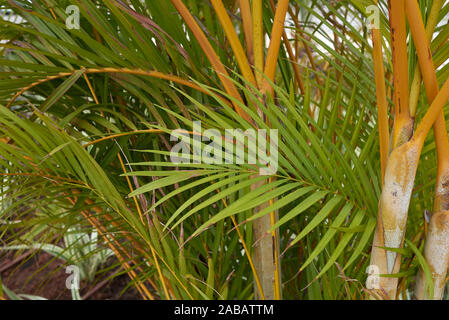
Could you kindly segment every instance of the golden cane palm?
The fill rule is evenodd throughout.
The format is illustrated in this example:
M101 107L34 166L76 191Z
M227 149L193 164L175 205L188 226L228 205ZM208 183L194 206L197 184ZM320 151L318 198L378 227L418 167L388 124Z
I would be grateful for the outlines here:
M116 257L112 267L125 271L143 299L361 299L368 298L443 298L449 252L447 220L447 183L449 148L445 124L446 104L449 98L448 43L449 28L442 22L449 9L447 1L393 0L388 7L387 1L223 0L107 0L27 1L1 1L0 120L0 231L5 250L38 243L56 243L72 228L99 232L99 247L109 247ZM278 150L277 171L269 176L260 175L260 165L245 163L173 163L171 156L175 136L181 128L195 147L207 148L211 144L197 129L200 120L203 130L278 130L278 141L269 138L266 150ZM67 6L74 5L79 11L79 28L69 28ZM369 29L369 7L379 8L379 28ZM434 214L427 223L423 213L433 206ZM246 160L250 155L249 144L241 150Z

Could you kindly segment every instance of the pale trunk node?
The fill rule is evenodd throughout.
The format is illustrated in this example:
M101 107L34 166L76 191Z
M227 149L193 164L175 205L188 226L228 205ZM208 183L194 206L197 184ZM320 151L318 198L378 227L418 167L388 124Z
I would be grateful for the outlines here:
M432 216L429 224L429 228L426 240L424 255L432 273L432 276L434 284L433 299L440 300L444 292L446 280L447 270L449 266L449 211L442 211ZM417 281L415 289L415 298L420 300L425 299L430 299L429 293L426 289L426 281L424 272L420 270L417 277Z
M384 249L380 247L395 248L402 248L404 236L405 235L408 210L420 152L420 146L411 142L407 142L396 148L392 152L387 162L384 184L379 203L379 207L378 220L373 242L370 265L377 267L380 275L387 274L393 274L399 272L401 259L399 253ZM398 278L383 277L381 276L379 280L379 287L374 289L379 290L379 295L389 299L395 299L398 281Z

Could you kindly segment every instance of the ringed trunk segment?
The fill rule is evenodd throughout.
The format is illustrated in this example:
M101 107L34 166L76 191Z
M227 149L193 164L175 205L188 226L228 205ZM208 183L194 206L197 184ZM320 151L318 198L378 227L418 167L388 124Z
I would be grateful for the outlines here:
M396 253L379 247L402 248L405 231L409 203L411 195L420 153L426 137L432 127L444 105L446 104L449 98L449 78L444 84L421 121L411 139L398 147L394 148L388 160L383 188L379 204L378 223L375 231L371 259L371 265L377 266L380 274L390 274L395 273L399 270L400 264L400 256ZM391 278L381 277L378 290L390 299L394 299L396 295L398 278ZM400 133L408 131L403 129Z
M274 90L268 80L262 76L265 75L271 82L275 82L275 74L281 43L281 39L284 33L284 23L289 4L289 0L280 0L274 11L274 18L267 55L264 60L263 16L262 0L254 0L252 16L253 18L253 43L256 78L259 90L264 95L269 92L273 97ZM267 233L278 219L278 213L276 211L257 219L253 223L254 241L254 261L256 273L260 278L265 299L271 300L276 299L281 299L281 275L279 253L279 231L278 229L271 233ZM271 203L271 201L253 209L255 214L268 207ZM254 190L266 184L267 180L263 180L250 186ZM264 113L258 108L257 112L262 119L264 119ZM255 296L257 300L261 298L259 292L255 289Z
M443 295L446 281L447 270L449 266L449 210L436 213L432 216L429 225L429 230L427 235L424 253L425 258L431 270L434 284L433 299L436 300L441 300ZM431 298L428 291L426 288L426 281L424 273L421 269L417 275L417 280L414 294L416 299L422 300Z
M406 229L407 215L420 153L421 149L421 145L411 142L407 142L393 150L387 162L384 184L379 204L379 209L377 225L375 232L371 256L370 265L377 267L380 275L398 273L400 268L401 259L398 253L383 248L401 248L403 244ZM379 285L380 295L390 299L395 299L398 282L398 278L384 277L380 276Z
M275 236L267 232L273 226L271 216L267 214L253 221L253 225L254 251L253 260L256 272L260 280L263 293L263 298L254 282L255 299L273 300L280 299L279 294L281 288L276 288L276 278L280 279L281 275L279 259L278 261L275 256L279 257L279 246L276 246L276 238L279 239L278 229ZM252 190L262 187L266 182L264 179L250 186ZM253 209L255 214L268 207L270 203L268 202ZM274 220L278 221L277 212L275 212L276 216Z

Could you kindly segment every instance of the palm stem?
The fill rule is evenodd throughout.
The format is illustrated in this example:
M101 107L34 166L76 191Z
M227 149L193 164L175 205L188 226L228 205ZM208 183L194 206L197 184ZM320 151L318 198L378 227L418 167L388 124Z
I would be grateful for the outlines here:
M392 148L394 148L409 140L412 134L413 128L413 120L410 116L409 107L409 80L407 47L406 38L405 4L404 0L390 0L390 17L391 39L393 67L394 100L395 112L393 135Z
M300 89L302 95L303 94L304 96L305 91L303 79L302 80L301 74L298 63L295 60L295 55L294 53L288 37L284 29L283 31L282 38L286 48L294 74L295 78L295 82ZM275 5L273 0L270 0L270 5L274 13L275 9Z
M434 213L430 219L429 230L427 234L424 256L431 269L434 282L434 286L433 299L441 300L444 290L445 280L449 263L449 211L449 186L447 182L449 181L449 142L447 134L443 110L441 110L434 125L435 138L438 157L437 168L437 182L435 190ZM418 55L420 68L429 102L432 102L438 92L438 84L432 57L429 53L430 52L429 37L426 33L419 8L416 0L406 0L406 9L408 18ZM415 297L418 299L426 299L430 297L425 288L426 281L423 270L420 270L415 289ZM438 11L431 10L436 16Z
M281 44L281 40L284 30L284 23L287 11L289 4L289 0L280 0L276 8L274 20L270 38L270 42L266 58L265 64L264 73L268 79L274 82L275 73L278 60L278 56ZM265 77L262 87L262 91L268 91L273 92L273 90L267 79Z
M421 70L419 64L415 67L410 93L410 113L413 118L415 116L420 92L422 79ZM427 21L426 25L426 29L427 41L431 41L432 36L438 20L438 16L443 4L443 0L434 0Z
M252 1L253 33L253 38L254 60L255 71L257 82L260 89L263 81L263 75L262 75L264 63L264 40L263 23L262 0L254 0Z
M377 107L380 146L381 168L381 176L383 181L385 173L385 169L388 156L389 144L389 134L388 115L386 94L385 81L385 76L382 49L382 40L379 29L375 28L372 31L373 53L374 66L376 86L376 92L378 108Z
M242 20L243 30L245 37L245 44L248 59L251 65L255 64L254 63L253 48L253 39L252 22L252 18L250 5L249 0L239 0L239 6Z
M172 3L178 11L187 25L194 35L204 52L221 81L227 93L242 103L242 99L234 84L229 78L229 76L225 68L220 59L209 42L206 36L199 26L190 12L181 0L171 0ZM251 123L252 121L248 114L239 107L237 103L233 103L236 111L246 120Z
M256 85L256 81L250 65L244 50L236 33L233 25L231 20L228 15L222 1L220 0L212 0L211 2L223 27L224 30L229 41L234 54L243 76L247 80L253 85Z

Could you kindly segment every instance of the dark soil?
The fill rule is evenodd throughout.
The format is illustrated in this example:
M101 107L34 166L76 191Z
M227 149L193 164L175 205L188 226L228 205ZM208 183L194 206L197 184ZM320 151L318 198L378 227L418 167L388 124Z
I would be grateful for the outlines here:
M71 291L66 288L66 280L69 274L65 273L65 267L62 261L44 252L40 252L27 257L0 273L0 277L4 285L9 289L17 294L30 294L39 296L53 300L72 300ZM114 272L112 271L99 277L94 282L89 284L84 281L80 282L80 292L82 297L89 293L87 300L140 300L141 297L135 288L128 285L130 281L129 277L125 274L119 275L108 281L92 294L92 290ZM18 258L9 253L0 257L0 270L16 258Z

